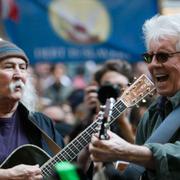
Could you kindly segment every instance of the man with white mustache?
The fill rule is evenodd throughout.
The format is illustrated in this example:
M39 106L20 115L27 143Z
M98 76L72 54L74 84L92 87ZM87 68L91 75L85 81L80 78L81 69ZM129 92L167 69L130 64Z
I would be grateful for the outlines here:
M12 93L16 91L16 89L19 89L17 88L22 89L23 92L24 90L25 85L21 80L17 80L19 81L11 82L9 86L10 90Z
M43 139L40 131L29 119L31 115L33 121L51 137L60 147L64 146L63 140L60 134L55 130L51 120L43 114L35 112L29 113L34 110L35 100L35 92L29 81L30 79L28 72L29 61L24 51L12 43L4 40L0 40L0 164L2 164L11 153L20 146L27 144L35 145L39 147L51 155L53 154L46 143ZM7 179L30 179L37 180L43 178L41 172L39 165L26 165L21 163L13 167L10 167L6 169L0 167L0 179L6 180Z

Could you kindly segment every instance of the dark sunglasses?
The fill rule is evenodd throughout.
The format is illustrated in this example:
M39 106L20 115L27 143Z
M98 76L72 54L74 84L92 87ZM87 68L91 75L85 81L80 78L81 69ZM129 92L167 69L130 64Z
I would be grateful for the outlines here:
M146 53L142 54L143 60L147 63L151 63L154 56L155 56L156 60L161 63L164 63L165 62L171 57L175 54L180 53L180 52L169 53L163 52L160 52L156 53L151 53L153 54Z

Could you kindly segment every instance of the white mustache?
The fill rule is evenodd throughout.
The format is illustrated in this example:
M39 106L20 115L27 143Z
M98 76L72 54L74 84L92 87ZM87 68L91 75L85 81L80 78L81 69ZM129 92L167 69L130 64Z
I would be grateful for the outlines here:
M15 90L15 88L20 87L23 91L25 87L25 84L20 80L16 81L14 81L9 84L9 88L11 92L14 92Z

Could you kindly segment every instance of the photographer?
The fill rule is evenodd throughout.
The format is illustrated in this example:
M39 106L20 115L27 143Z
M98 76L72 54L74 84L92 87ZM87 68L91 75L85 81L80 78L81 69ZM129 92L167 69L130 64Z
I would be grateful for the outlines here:
M117 100L118 97L120 97L123 91L128 85L131 80L132 80L132 76L130 75L132 71L131 66L128 62L121 60L108 60L94 75L94 82L88 86L85 90L85 94L84 103L86 109L87 115L85 119L87 124L92 122L95 116L99 110L100 105L104 105L107 99L108 98L112 97ZM127 112L124 112L111 126L111 130L115 131L118 135L122 137L128 141L132 143L134 142L134 135L132 131L131 125L127 117Z

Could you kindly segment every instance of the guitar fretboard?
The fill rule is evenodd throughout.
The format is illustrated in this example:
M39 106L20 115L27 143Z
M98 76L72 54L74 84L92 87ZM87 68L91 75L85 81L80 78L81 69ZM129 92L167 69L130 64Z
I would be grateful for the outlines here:
M96 129L101 121L101 119L99 118L89 126L73 140L67 145L58 153L52 158L50 159L44 164L41 167L43 177L47 177L53 175L54 169L54 165L59 162L64 161L66 161L71 162L86 145L88 145L91 140L91 136L95 131L96 133ZM109 124L110 124L116 120L122 113L127 107L120 99L119 101L114 104L111 115Z

